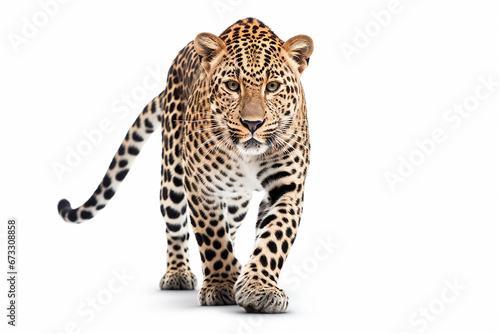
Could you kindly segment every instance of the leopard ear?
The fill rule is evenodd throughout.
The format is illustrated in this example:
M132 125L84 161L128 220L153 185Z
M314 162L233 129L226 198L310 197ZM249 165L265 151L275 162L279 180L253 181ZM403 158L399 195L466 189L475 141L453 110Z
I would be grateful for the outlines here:
M201 64L208 73L212 67L216 65L222 54L225 51L226 47L225 43L219 37L214 35L210 33L201 33L194 39L194 46L195 50L199 56Z
M291 38L284 43L283 47L285 51L291 59L297 66L299 73L302 73L309 63L309 59L313 51L313 40L309 36L303 35L298 35Z

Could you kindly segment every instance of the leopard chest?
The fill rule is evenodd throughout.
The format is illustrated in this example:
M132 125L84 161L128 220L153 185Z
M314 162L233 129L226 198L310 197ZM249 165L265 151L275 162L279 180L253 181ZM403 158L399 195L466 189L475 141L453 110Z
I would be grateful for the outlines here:
M262 169L258 161L233 158L226 158L221 157L209 166L210 170L205 169L204 175L200 177L204 180L203 185L206 190L218 196L231 197L238 196L262 190L262 186L258 177L259 173Z

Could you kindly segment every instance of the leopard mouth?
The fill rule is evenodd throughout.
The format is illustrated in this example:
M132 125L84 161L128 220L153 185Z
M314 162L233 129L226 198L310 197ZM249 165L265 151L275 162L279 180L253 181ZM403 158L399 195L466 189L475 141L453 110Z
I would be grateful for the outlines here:
M245 148L248 148L259 147L264 144L255 138L253 137L252 137L246 141L242 143Z
M266 141L254 134L247 134L246 136L238 138L234 138L239 142L236 143L247 145L265 145L266 143Z
M243 153L251 155L255 155L264 153L270 147L265 143L264 143L253 137L243 142L240 142L237 146L240 152Z

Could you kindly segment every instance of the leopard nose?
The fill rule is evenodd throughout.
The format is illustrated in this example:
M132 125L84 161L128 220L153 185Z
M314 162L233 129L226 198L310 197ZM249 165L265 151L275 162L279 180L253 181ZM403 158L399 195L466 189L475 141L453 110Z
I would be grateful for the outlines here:
M248 120L242 119L240 118L241 123L247 128L249 129L252 134L260 127L261 127L264 122L264 120Z

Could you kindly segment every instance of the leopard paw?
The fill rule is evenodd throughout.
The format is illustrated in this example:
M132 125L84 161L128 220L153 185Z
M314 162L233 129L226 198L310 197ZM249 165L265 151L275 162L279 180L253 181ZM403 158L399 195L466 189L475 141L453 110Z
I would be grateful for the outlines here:
M222 283L205 283L198 295L199 304L203 306L226 305L232 305L236 304L233 291L234 283L228 282L224 282Z
M236 283L235 290L235 297L237 304L241 306L249 313L281 313L286 312L288 305L288 296L283 290L271 285L264 285L256 280L252 280L244 276Z
M168 270L166 274L161 278L159 285L161 290L192 290L196 288L197 282L196 276L192 273L190 269L183 270Z

